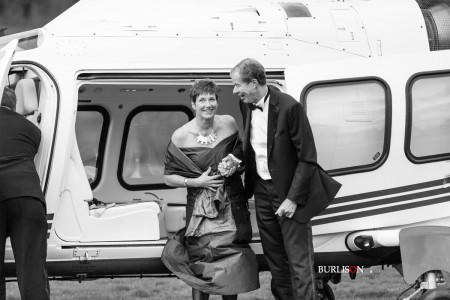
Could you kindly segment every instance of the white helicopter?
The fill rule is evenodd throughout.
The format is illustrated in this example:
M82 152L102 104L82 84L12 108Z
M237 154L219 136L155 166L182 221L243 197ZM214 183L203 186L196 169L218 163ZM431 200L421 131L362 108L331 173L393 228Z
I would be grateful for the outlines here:
M188 94L194 79L213 78L221 87L219 114L231 114L242 125L237 96L233 96L229 70L246 56L256 58L266 67L269 84L292 95L304 105L313 129L319 163L343 185L334 202L322 213L312 220L318 285L325 299L334 299L333 293L327 282L338 283L343 269L355 273L355 266L394 265L408 283L416 286L406 298L434 299L435 295L450 295L440 284L443 280L441 271L450 271L450 132L450 50L450 0L332 0L281 1L243 0L239 1L195 0L152 1L144 0L82 0L42 28L0 38L0 83L15 88L18 96L18 111L32 120L42 130L42 141L35 161L47 202L48 240L47 264L50 278L83 279L117 276L154 276L169 273L159 259L167 238L185 225L186 189L166 187L163 180L164 154L172 132L193 117ZM266 268L254 215L254 203L250 200L253 228L252 247L258 255L262 271ZM6 253L7 276L15 277L12 247L7 242Z

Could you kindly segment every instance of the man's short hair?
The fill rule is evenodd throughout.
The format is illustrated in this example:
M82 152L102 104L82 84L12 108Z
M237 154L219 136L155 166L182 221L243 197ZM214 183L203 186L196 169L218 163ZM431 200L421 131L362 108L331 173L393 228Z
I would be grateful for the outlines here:
M263 65L254 59L250 58L246 58L240 62L231 70L230 74L235 73L233 72L238 71L240 75L242 81L248 84L255 78L260 85L266 85L266 74Z
M193 103L195 103L197 99L197 97L203 94L214 94L216 98L217 101L219 97L220 88L215 82L209 79L201 79L203 80L196 81L190 90L190 98Z
M16 104L17 100L16 95L13 89L9 88L10 87L5 87L2 97L1 101L1 105L9 108L14 111L16 110Z

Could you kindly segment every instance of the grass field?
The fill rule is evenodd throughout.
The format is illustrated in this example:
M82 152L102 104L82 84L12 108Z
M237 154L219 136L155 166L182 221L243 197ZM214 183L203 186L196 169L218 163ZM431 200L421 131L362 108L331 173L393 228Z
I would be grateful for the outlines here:
M131 278L121 279L101 279L93 281L87 281L80 283L77 281L51 281L51 300L64 300L68 299L83 300L91 299L98 300L104 300L121 299L125 300L148 299L190 299L190 288L181 281L176 278ZM355 280L351 280L347 274L343 274L341 283L336 285L329 283L334 291L336 299L361 299L370 300L395 299L399 293L408 287L404 282L402 277L393 268L388 267L383 270L379 267L374 267L371 274L370 269L365 269L363 274L359 274ZM255 300L273 299L270 292L270 272L264 272L260 273L261 287L259 290L249 293L240 295L238 299ZM19 300L20 298L16 283L7 283L7 300ZM221 299L221 296L213 296L209 299L216 300Z

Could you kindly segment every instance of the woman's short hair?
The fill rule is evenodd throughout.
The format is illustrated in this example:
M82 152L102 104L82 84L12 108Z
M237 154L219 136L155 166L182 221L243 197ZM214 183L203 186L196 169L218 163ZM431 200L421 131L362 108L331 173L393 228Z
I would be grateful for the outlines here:
M16 101L17 103L16 95L14 90L8 87L5 87L3 93L1 101L1 105L9 108L14 111L16 110Z
M217 101L219 99L218 95L220 91L220 89L218 85L213 81L209 79L201 79L203 80L199 80L194 83L190 90L190 98L193 103L195 103L197 99L197 97L203 94L214 94L216 98Z
M240 62L231 70L230 74L234 73L234 72L238 71L240 75L242 81L248 84L255 78L260 85L266 85L266 74L263 65L254 59L250 58L246 58Z

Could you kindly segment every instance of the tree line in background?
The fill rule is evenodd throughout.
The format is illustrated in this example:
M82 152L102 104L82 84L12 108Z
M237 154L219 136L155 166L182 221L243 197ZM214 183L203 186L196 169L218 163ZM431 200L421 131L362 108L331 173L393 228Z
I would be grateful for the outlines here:
M4 28L8 28L8 34L15 31L27 30L43 26L78 1L79 0L0 0L0 27Z

